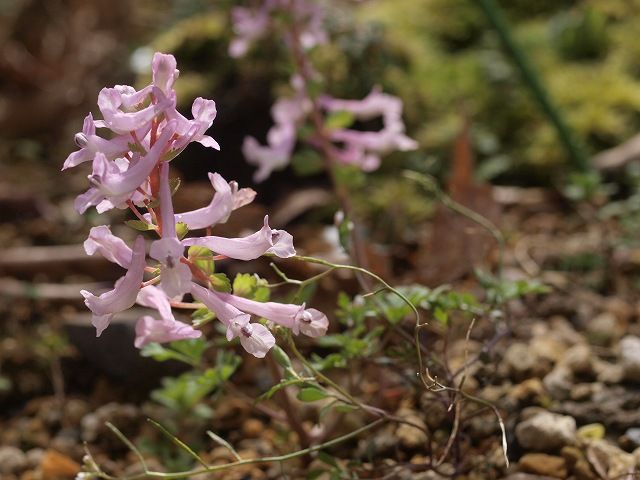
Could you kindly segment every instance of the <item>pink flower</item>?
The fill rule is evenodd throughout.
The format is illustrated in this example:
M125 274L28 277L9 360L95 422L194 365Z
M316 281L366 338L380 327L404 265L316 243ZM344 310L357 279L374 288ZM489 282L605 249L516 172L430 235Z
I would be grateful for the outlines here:
M84 290L80 292L85 299L85 303L93 314L92 323L96 329L96 336L100 336L102 332L109 324L113 315L128 309L135 304L137 295L143 279L145 267L145 245L143 236L138 236L134 244L132 257L130 266L126 274L115 282L114 289L98 296Z
M242 297L226 293L217 293L219 298L242 311L265 318L275 323L290 329L297 335L300 332L311 337L318 337L326 334L329 323L326 315L315 309L306 309L305 305L285 304L273 302L258 302Z
M238 189L238 185L236 181L228 182L218 173L209 173L208 175L215 192L216 192L208 206L195 210L174 215L176 223L181 222L186 224L190 230L206 228L221 223L225 223L228 219L232 211L252 202L256 194L255 191L249 188ZM150 214L144 214L147 220L151 219Z
M122 134L137 130L150 122L158 115L173 105L171 100L159 88L152 85L138 91L129 86L118 85L112 88L103 88L98 97L98 105L104 119L104 125L116 133ZM146 107L138 109L149 97L152 92L158 103L152 103Z
M174 145L174 149L179 151L186 147L190 142L198 142L204 146L220 150L219 144L211 137L204 133L212 126L217 114L215 101L197 97L192 104L192 110L193 120L189 120L173 108L167 110L167 117L177 122L177 128L176 133L181 136Z
M404 134L405 128L402 118L402 102L399 98L383 93L377 86L363 100L344 100L325 97L320 100L322 105L328 112L345 111L352 113L357 119L365 121L382 115L383 128L375 132L344 129L335 129L330 134L332 140L344 144L343 148L334 148L334 156L340 163L356 165L366 171L375 170L380 164L380 156L396 150L402 151L415 150L418 146L417 142Z
M173 86L179 75L179 70L177 70L177 63L175 58L173 55L156 52L153 57L152 64L152 83L161 90L167 97L171 97L174 93Z
M82 132L76 134L74 138L76 145L81 149L70 154L65 161L62 170L74 167L84 162L90 161L94 159L96 153L101 152L108 158L112 160L120 156L124 156L129 149L129 143L131 140L129 136L117 136L110 140L108 140L96 135L96 126L91 113L85 117Z
M246 237L238 238L227 238L216 236L208 236L196 238L188 238L182 241L183 245L187 246L198 245L204 246L217 253L232 258L242 260L250 260L255 259L266 253L271 253L281 258L288 258L296 254L293 244L293 237L287 232L283 230L275 230L270 228L268 224L268 216L265 216L263 228L257 232Z
M138 321L135 328L136 336L134 343L136 348L141 348L150 343L165 343L178 340L201 338L202 333L191 326L179 321L162 319L157 320L150 316L143 316Z
M254 11L248 8L240 7L234 7L231 12L234 32L237 35L232 40L229 47L229 56L236 58L244 56L248 50L252 42L264 35L268 28L270 21L269 10L263 6L263 7Z
M137 348L141 348L146 345L153 342L164 343L177 340L199 338L203 333L194 329L192 326L175 320L171 308L169 300L164 292L156 287L152 286L148 286L141 289L137 297L137 303L144 306L158 310L161 318L157 320L150 316L144 316L140 318L136 325L136 338L134 343Z
M130 163L125 158L114 161L108 160L103 153L98 152L93 161L93 172L88 178L93 186L88 191L76 198L75 207L81 214L90 206L96 205L106 198L114 205L122 204L134 194L137 188L144 184L157 163L168 149L177 124L172 121L165 126L160 136L152 148L143 156L136 153Z
M289 164L296 142L297 128L307 115L311 107L310 101L300 92L295 97L278 99L272 108L271 113L275 123L267 134L267 145L261 146L254 137L246 137L243 143L242 150L247 162L258 167L257 171L254 175L254 180L259 183L269 177L273 171L284 167Z
M190 268L179 260L183 257L184 247L178 238L176 232L168 175L169 167L168 162L162 162L160 166L160 205L162 224L162 238L153 242L150 249L150 256L161 263L161 287L170 298L180 297L190 289L191 273Z
M238 336L241 344L248 353L262 359L266 354L275 344L275 339L271 333L264 325L257 323L250 323L250 315L243 313L235 307L222 300L217 293L192 283L191 288L192 295L207 306L227 328L226 336L229 341Z
M129 268L133 253L130 247L120 238L112 234L108 226L104 225L91 228L89 236L84 243L84 249L88 255L92 255L97 251L104 257L111 262L116 263L124 268Z

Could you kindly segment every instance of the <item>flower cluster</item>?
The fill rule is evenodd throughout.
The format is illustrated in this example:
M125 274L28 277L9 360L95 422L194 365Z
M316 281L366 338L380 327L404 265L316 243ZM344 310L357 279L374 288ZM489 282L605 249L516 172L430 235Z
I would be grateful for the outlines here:
M252 42L265 35L280 10L288 7L292 8L289 20L289 27L284 36L292 56L298 63L299 73L292 76L291 83L294 93L290 96L277 99L270 111L275 125L267 132L266 145L261 145L254 137L245 137L242 150L248 163L255 165L258 169L254 175L254 180L260 182L268 178L273 171L284 168L289 164L296 145L298 128L313 114L329 116L333 114L348 113L354 120L367 121L381 116L384 125L379 131L362 131L351 129L326 127L327 132L321 132L331 144L326 154L336 163L356 166L364 171L371 171L378 168L381 161L380 157L396 150L403 151L415 150L418 146L416 141L407 136L402 118L402 101L398 98L382 92L377 86L363 100L343 100L324 95L311 99L307 92L307 84L310 78L317 79L319 75L314 69L306 55L307 50L325 42L328 37L323 28L324 14L319 5L313 0L262 0L260 8L253 10L242 7L235 7L232 13L235 36L230 46L230 53L236 57L244 55ZM324 142L311 136L309 143L313 148Z
M104 120L94 120L90 113L85 119L83 130L74 137L79 150L71 154L64 163L63 170L91 161L92 173L88 176L90 188L76 199L75 208L81 213L94 206L100 213L113 208L130 208L139 219L137 224L143 230L154 231L159 237L150 243L149 256L153 261L148 266L145 239L140 234L131 247L113 234L108 226L93 227L84 245L89 256L98 253L127 270L112 289L98 296L85 290L81 291L87 306L92 312L92 321L99 337L115 315L137 304L156 310L159 318L144 316L137 322L135 345L140 348L149 343L201 337L201 332L174 317L172 307L192 308L195 303L182 302L184 295L190 295L213 312L226 328L228 340L237 337L246 350L257 357L264 357L276 340L263 323L251 322L251 314L311 337L323 335L328 327L328 318L319 311L299 305L270 302L262 303L214 289L208 272L184 252L186 248L204 249L215 259L251 260L268 253L285 259L295 255L292 236L287 231L271 229L266 216L260 230L246 237L228 238L211 235L183 239L185 232L212 227L227 220L233 211L251 202L256 194L250 189L239 189L235 182L228 182L217 173L210 173L209 177L215 192L208 206L189 212L174 214L168 164L193 141L218 150L218 142L205 134L216 117L215 101L199 98L194 100L191 120L177 112L174 85L179 73L174 56L155 53L152 64L152 83L140 90L121 85L101 90L97 102ZM111 130L111 139L97 135L96 129ZM145 208L148 213L142 214L138 208ZM145 272L152 276L145 281Z
M305 0L263 0L258 8L234 7L232 13L233 30L235 35L229 46L229 54L233 57L242 57L247 53L251 45L266 35L278 13L283 13L292 18L295 23L301 26L294 39L289 38L288 41L298 41L303 48L308 49L327 41L327 35L323 27L324 17L324 10L313 1Z

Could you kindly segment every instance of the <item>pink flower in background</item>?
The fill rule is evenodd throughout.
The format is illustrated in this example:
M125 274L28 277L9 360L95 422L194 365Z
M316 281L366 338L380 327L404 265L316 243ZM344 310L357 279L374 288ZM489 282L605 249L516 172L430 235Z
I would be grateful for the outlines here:
M264 325L257 323L250 323L250 315L244 313L232 305L226 302L220 297L218 293L204 288L196 284L192 284L191 289L192 295L200 301L208 308L215 313L218 318L227 328L226 336L229 341L238 336L241 344L248 353L262 359L266 354L275 344L275 339L269 330Z
M261 230L246 237L236 238L227 238L215 236L209 236L184 239L182 243L186 246L198 245L204 246L217 253L232 258L240 260L250 260L255 259L267 253L271 253L281 258L288 258L296 254L293 244L293 237L287 232L283 230L275 230L270 228L268 224L268 216L265 216L264 225Z
M131 307L135 304L139 289L143 279L145 267L145 243L142 236L138 236L134 244L131 263L126 274L115 282L114 289L97 296L85 290L80 292L85 299L85 305L93 312L92 322L97 332L96 336L100 336L103 331L109 324L114 314L124 311Z
M168 162L162 162L160 166L160 204L162 223L162 238L153 242L150 249L150 256L161 263L161 287L170 298L181 297L190 290L191 272L188 266L180 261L183 257L184 247L177 236L168 177L169 167Z
M324 11L314 0L263 0L258 8L233 7L231 15L233 30L235 36L231 41L229 47L229 56L236 58L246 55L251 45L264 36L272 26L274 17L281 12L292 17L298 28L298 36L296 40L304 49L308 50L327 41L328 36L324 28Z
M415 150L418 146L417 142L406 135L404 123L402 119L402 102L399 98L383 93L380 88L376 87L363 100L345 100L337 99L326 96L320 99L322 107L330 112L346 111L352 113L356 119L366 121L382 116L383 124L382 129L374 132L345 129L335 129L330 132L330 136L333 141L342 143L342 148L334 147L334 157L342 163L356 165L366 171L377 169L381 161L379 157L397 150L402 151Z
M254 177L255 182L261 182L267 179L274 170L282 169L289 164L296 143L297 129L309 113L311 109L311 102L299 91L295 97L278 99L271 109L271 113L275 123L267 134L267 146L260 145L254 137L246 137L242 147L243 154L248 162L258 167Z

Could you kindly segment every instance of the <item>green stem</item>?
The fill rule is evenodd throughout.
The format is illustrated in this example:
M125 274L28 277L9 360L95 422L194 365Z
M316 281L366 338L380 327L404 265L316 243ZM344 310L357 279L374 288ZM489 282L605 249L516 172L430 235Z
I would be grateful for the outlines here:
M500 38L505 48L522 75L523 79L541 108L549 120L554 126L561 141L569 155L575 168L583 172L591 171L592 167L583 144L576 136L553 101L544 86L540 77L524 51L517 43L514 38L507 19L495 0L476 0Z
M313 446L284 455L241 460L221 465L215 465L204 468L181 472L171 473L158 472L145 470L144 473L128 476L118 478L99 471L95 476L107 480L142 480L150 478L155 478L167 480L177 480L215 472L243 465L279 462L290 460L299 457L339 444L350 439L387 421L384 417L342 436L333 439L318 445Z

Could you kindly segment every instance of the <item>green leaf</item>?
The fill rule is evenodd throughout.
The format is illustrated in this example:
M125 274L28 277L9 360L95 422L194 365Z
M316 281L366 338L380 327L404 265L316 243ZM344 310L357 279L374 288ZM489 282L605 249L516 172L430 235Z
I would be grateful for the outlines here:
M232 290L230 281L226 274L222 273L215 273L217 274L210 275L209 278L212 288L217 291L226 293L230 293Z
M124 222L124 223L128 226L136 230L141 231L146 231L157 230L157 227L155 225L144 222L140 220L128 220Z
M358 410L358 407L351 405L345 404L335 405L335 411L342 413L349 413Z
M181 240L185 238L189 231L187 224L183 222L178 222L175 227L176 229L176 233L179 239Z
M439 307L437 307L434 312L434 317L443 325L448 325L448 314L443 310Z
M249 274L245 273L246 274L237 274L233 282L233 291L234 295L240 296L246 298L252 298L254 293L257 288L258 280L256 275Z
M193 326L198 328L207 323L208 323L216 318L216 314L208 309L209 308L204 307L195 311L191 314L192 322Z
M199 268L208 275L213 275L215 272L215 262L213 258L214 256L212 251L206 247L197 245L189 246L188 253L188 259L192 262Z
M181 353L165 347L157 343L150 343L142 348L141 353L142 357L150 357L157 361L162 362L170 360L176 360L192 366L194 365L193 359Z
M354 114L348 111L341 111L330 112L327 116L325 122L325 127L328 129L342 129L351 126L355 120Z
M305 402L312 402L320 400L328 397L328 394L326 392L315 387L305 387L300 390L297 396L298 400Z
M318 452L318 459L323 462L329 465L337 468L339 467L337 462L335 458L327 453L323 451L319 451L321 452Z

